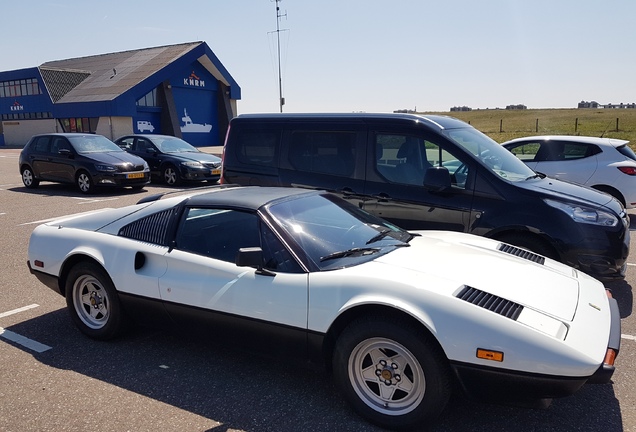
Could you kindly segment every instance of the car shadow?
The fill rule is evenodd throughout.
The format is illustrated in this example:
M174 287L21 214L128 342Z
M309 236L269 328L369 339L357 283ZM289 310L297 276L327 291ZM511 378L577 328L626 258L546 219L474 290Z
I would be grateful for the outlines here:
M633 311L633 291L631 285L625 280L606 282L605 287L611 291L612 295L617 301L621 319L631 316ZM633 271L629 267L627 271Z
M206 343L182 333L160 331L139 327L134 328L124 336L112 342L96 342L82 335L72 324L64 308L9 327L11 331L53 347L47 351L36 354L14 343L17 348L30 352L37 361L57 369L72 371L221 423L210 431L240 430L313 431L377 431L381 430L357 416L343 401L330 375L321 367L308 367L302 363L277 359L268 355L254 356L232 348ZM473 431L514 430L518 432L543 430L558 431L622 431L621 409L611 384L585 386L575 395L554 401L549 408L539 410L479 403L458 395L453 397L437 423L429 429L435 431Z
M52 196L81 197L89 199L99 197L110 197L126 195L134 195L148 193L147 184L144 188L138 189L134 189L130 187L119 188L101 187L96 188L94 192L87 194L80 192L75 186L71 185L56 183L42 183L36 188L28 188L24 186L18 186L5 189L9 191L31 194L33 195Z

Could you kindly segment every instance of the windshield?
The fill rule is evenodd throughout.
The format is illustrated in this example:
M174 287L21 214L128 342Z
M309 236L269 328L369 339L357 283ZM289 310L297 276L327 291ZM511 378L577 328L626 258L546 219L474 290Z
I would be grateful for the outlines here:
M170 138L162 139L156 138L152 140L156 146L164 153L192 152L198 152L199 150L193 146L186 142L180 139L176 138Z
M502 178L512 182L523 181L537 176L537 174L520 160L516 156L486 135L471 127L469 128L463 128L451 129L444 131L444 134L457 144L473 155L485 165L490 170Z
M406 246L412 237L409 233L358 208L331 195L312 195L273 204L268 210L275 220L321 270L326 270L354 265L371 260L382 254L390 252L397 247Z
M84 135L80 136L72 136L68 138L76 152L81 154L86 153L120 152L124 151L114 143L103 136L99 135Z

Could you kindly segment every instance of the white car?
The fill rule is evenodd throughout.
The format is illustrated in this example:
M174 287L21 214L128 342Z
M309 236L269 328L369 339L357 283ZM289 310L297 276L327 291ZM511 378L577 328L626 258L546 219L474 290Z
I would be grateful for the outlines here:
M384 427L402 429L426 425L443 411L455 383L472 396L510 403L540 402L572 394L587 382L609 383L620 344L620 320L617 304L600 282L570 267L508 244L468 234L436 231L406 232L326 192L279 188L217 186L202 192L144 199L136 205L71 216L39 225L31 235L28 253L29 270L45 284L66 298L71 318L83 333L95 339L108 340L120 334L129 321L156 321L197 331L203 338L237 344L289 360L292 356L326 363L349 403L365 418Z
M588 186L607 193L615 197L627 208L636 208L636 155L629 145L629 141L610 138L602 138L578 136L533 136L511 140L502 144L535 171L557 179L564 180Z

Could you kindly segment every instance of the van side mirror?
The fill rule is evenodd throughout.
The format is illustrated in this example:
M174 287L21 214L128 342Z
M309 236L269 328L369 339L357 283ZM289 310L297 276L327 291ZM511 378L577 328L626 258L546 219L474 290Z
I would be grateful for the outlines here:
M451 188L451 177L449 172L447 168L442 166L438 166L434 167L429 167L426 171L424 177L423 184L424 188L432 192L441 192L447 190Z

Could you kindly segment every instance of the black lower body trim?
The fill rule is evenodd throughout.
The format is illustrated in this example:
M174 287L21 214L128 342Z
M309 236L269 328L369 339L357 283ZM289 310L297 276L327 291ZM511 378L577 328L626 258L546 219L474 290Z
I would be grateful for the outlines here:
M563 377L526 373L514 371L483 367L462 363L451 363L452 368L464 392L470 397L479 401L509 404L521 404L525 405L531 402L568 396L574 393L587 382L588 377Z

